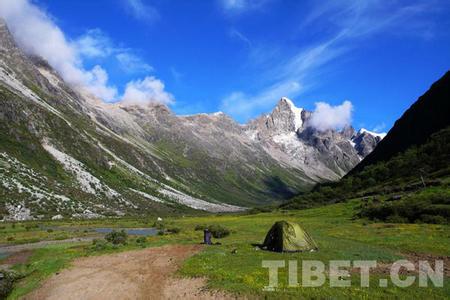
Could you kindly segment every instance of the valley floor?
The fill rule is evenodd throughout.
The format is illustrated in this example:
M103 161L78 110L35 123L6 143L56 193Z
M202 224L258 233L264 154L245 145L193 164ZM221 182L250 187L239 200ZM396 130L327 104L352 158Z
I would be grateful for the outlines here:
M361 202L354 200L349 202L300 211L287 211L250 215L216 215L205 217L189 217L164 220L167 227L176 227L182 229L179 233L148 237L143 245L136 242L136 237L130 237L128 245L117 247L96 248L92 243L84 242L56 244L33 250L27 261L18 263L12 268L24 276L16 284L9 298L15 299L28 295L29 299L36 299L35 294L45 298L58 297L65 288L83 293L91 286L105 286L104 295L110 295L124 283L123 290L130 299L142 291L168 298L184 298L198 293L205 297L223 297L227 295L238 297L280 299L295 298L317 299L328 298L340 299L357 298L384 299L388 298L429 299L447 299L450 294L450 225L376 223L352 218ZM301 260L320 260L328 266L330 260L376 260L379 267L370 274L370 287L360 287L360 272L350 272L351 286L343 288L330 287L328 272L325 284L318 288L288 286L287 268L279 268L279 287L273 291L265 291L264 287L268 285L268 269L262 267L262 260L281 260L285 262L295 260L299 261L299 281L301 273ZM395 260L408 259L417 265L418 260L443 260L445 270L444 287L434 287L430 281L428 287L419 287L417 278L412 286L406 288L394 287L391 282L386 288L378 287L380 279L389 278L389 267ZM10 244L25 241L33 231L43 239L61 236L69 237L90 235L83 228L114 226L119 228L152 226L154 220L120 220L70 221L51 222L59 228L77 228L77 231L63 231L46 232L36 226L26 231L23 226L31 227L29 223L17 224L13 230L8 223L0 233L0 240ZM319 252L295 253L275 253L260 250L255 244L261 243L272 224L279 220L287 220L298 222L312 235L319 247ZM218 240L221 244L201 247L202 231L195 231L195 226L217 224L230 229L231 233L228 237ZM178 293L179 288L187 296L177 294L173 297L167 296L167 291ZM205 287L210 291L220 291L214 294L202 292ZM13 236L14 242L7 238ZM87 281L81 277L87 275ZM58 299L69 299L65 296Z

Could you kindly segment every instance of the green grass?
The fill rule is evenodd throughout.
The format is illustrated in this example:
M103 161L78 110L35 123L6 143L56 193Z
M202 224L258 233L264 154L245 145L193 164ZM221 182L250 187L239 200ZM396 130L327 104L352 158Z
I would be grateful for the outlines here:
M190 244L199 243L202 239L202 232L193 230L197 224L219 224L231 230L231 235L221 240L222 245L208 246L202 252L188 259L181 268L178 275L192 277L208 277L208 287L225 291L235 294L266 298L286 298L343 299L351 297L356 298L395 298L446 299L450 293L450 278L445 279L444 288L421 288L416 285L408 288L399 288L391 286L387 288L378 288L378 280L389 276L371 274L371 288L359 288L359 274L352 274L352 288L331 288L327 282L322 288L292 288L287 286L287 269L279 269L280 286L276 292L264 292L262 288L268 284L268 270L261 267L262 260L321 260L327 264L331 260L376 260L380 262L392 262L401 258L411 252L450 256L450 225L372 223L360 220L352 220L359 204L358 200L349 202L300 211L277 212L252 215L230 215L165 219L167 226L176 226L182 229L179 234L149 237L146 246L160 246L166 244ZM37 250L26 265L18 266L28 275L18 283L10 298L15 299L37 287L44 279L70 264L71 260L79 256L95 255L138 248L137 244L131 242L128 246L93 252L89 246L57 245ZM251 244L261 243L271 225L277 220L289 220L300 223L312 235L319 247L319 251L310 253L275 253L260 250ZM123 227L134 227L151 226L153 220L117 219L70 222L57 222L59 226L76 227L112 226Z
M175 222L185 228L189 228L195 224L209 223L220 224L236 231L231 236L222 240L222 245L208 247L204 252L189 259L180 271L180 275L209 277L209 287L240 294L250 294L263 297L274 298L346 298L350 297L367 298L384 298L388 297L411 298L446 298L450 293L448 277L443 288L420 288L416 286L405 289L392 287L386 288L377 288L379 277L372 275L372 288L360 288L358 275L352 275L353 288L330 288L328 284L320 288L287 288L286 269L280 270L280 290L276 293L263 291L263 287L268 284L268 270L261 267L262 260L295 260L310 259L326 262L333 260L376 260L380 262L391 262L404 257L408 252L431 253L438 255L450 255L450 239L448 226L408 224L380 224L374 223L365 225L360 221L351 220L357 202L351 202L302 211L294 211L287 213L273 213L248 216L236 216L214 217L207 220L203 218L192 218ZM299 222L309 231L320 247L319 252L282 254L257 250L251 243L261 243L267 231L274 222L283 219ZM232 249L237 249L237 254L232 254Z

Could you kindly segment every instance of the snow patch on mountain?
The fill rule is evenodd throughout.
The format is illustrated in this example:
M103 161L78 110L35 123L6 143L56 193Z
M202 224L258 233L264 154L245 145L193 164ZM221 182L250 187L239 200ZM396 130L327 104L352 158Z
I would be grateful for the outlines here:
M294 103L289 99L285 97L283 97L282 100L285 100L288 104L290 107L290 108L294 115L295 132L296 131L303 126L303 124L301 116L303 109L301 108L296 107Z
M364 128L361 128L359 131L359 133L366 133L376 137L380 137L378 138L382 139L388 134L386 133L378 133L371 131L368 130Z

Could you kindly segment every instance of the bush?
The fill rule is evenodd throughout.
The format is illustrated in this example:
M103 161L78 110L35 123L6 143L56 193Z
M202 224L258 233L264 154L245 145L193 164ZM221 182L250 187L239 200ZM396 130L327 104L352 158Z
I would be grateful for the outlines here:
M146 237L142 236L143 237L139 237L136 239L136 243L139 244L145 244L147 240Z
M220 225L210 225L208 228L214 238L218 239L223 238L229 235L230 234L230 230Z
M18 273L11 271L1 270L0 273L1 277L0 282L0 299L6 299L9 294L12 290L13 288L14 282L22 277Z
M105 235L105 240L112 243L114 245L122 244L126 244L126 243L128 236L126 232L124 230L118 231L113 230L113 231Z
M202 231L206 229L208 229L211 233L213 237L218 239L223 238L227 236L231 233L230 230L220 225L204 225L200 224L195 226L195 231Z
M48 229L47 230L48 233L52 233L54 230L50 228Z
M94 239L92 242L93 249L97 251L103 250L107 248L108 245L106 241L104 240L98 239Z
M208 226L203 224L199 224L195 226L195 231L202 231L208 228Z
M386 218L386 222L391 223L408 223L408 219L404 217L402 217L398 215L391 215Z
M421 215L420 220L421 220L425 223L436 224L447 224L448 222L446 218L442 216L438 215L431 215L423 214L425 215Z
M181 231L181 228L177 227L173 227L169 228L166 230L168 233L177 234Z
M154 222L152 227L157 228L155 229L162 230L166 228L164 227L166 227L164 222L162 221L157 221L155 222Z
M7 238L7 241L14 241L15 239L15 238L11 236Z

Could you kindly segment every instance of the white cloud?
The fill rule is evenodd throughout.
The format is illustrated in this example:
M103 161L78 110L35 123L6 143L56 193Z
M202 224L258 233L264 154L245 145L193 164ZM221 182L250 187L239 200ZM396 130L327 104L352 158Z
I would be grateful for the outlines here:
M248 5L247 0L222 0L222 4L224 8L224 9L231 10L238 10L245 9L247 6Z
M28 0L0 0L0 17L5 20L16 41L21 48L28 53L40 56L47 60L52 67L62 76L65 81L74 86L85 88L98 97L108 102L117 101L123 98L119 95L117 87L108 84L108 73L100 65L96 65L90 70L86 70L83 65L83 59L106 58L114 54L119 63L130 70L139 66L140 71L151 71L152 67L143 62L128 49L123 49L115 46L109 38L98 29L90 30L79 38L72 41L68 40L62 31L54 22L51 16ZM168 93L164 92L164 85L154 85L157 92L153 92L151 101L157 101L159 96L162 103L171 103L167 99ZM131 81L128 86L132 86L140 81ZM135 93L140 96L139 102L144 98L141 94ZM160 81L151 77L156 83ZM147 78L142 81L148 84ZM129 92L127 97L133 94ZM157 89L162 86L162 90Z
M107 81L108 83L108 74L103 68L98 65L96 65L92 70L86 73L87 80L89 89L93 94L102 99L109 102L116 100L118 93L116 87L112 86L108 86Z
M74 42L73 45L77 50L78 54L90 58L99 58L106 57L117 51L113 46L112 41L99 29L90 29L83 35Z
M146 77L146 79L129 82L126 87L121 103L125 105L140 105L144 106L149 103L153 103L172 104L174 101L174 97L169 93L165 91L165 87L163 82L159 80L154 77Z
M151 72L155 69L150 65L146 63L139 57L131 53L124 52L116 54L116 57L122 70L123 70L129 73Z
M373 131L377 133L379 133L384 132L382 131L386 128L386 124L383 122L379 124L378 124L374 127L372 131Z
M157 20L161 17L155 7L149 5L144 3L142 0L123 0L123 2L129 14L135 18L140 21L152 22Z
M232 38L242 41L244 43L249 47L253 46L252 45L251 41L242 33L241 32L234 28L232 28L229 32L229 36Z
M308 125L317 129L323 131L330 129L339 129L351 123L353 107L352 103L349 101L345 101L340 105L332 106L327 103L323 102L317 102L316 107L308 123Z
M259 9L263 7L270 0L219 0L223 10L226 13L236 14L248 11Z

